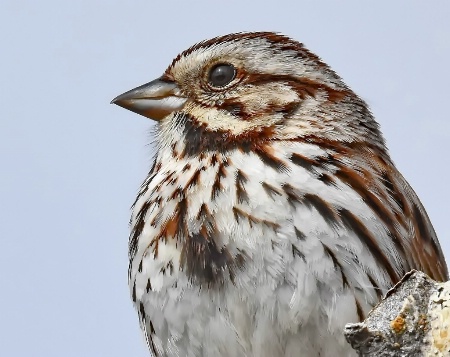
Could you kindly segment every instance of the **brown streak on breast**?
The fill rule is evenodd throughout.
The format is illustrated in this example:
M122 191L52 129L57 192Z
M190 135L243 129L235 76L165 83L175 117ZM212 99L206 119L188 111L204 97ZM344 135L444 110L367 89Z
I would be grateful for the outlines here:
M272 199L276 199L277 197L275 196L281 196L282 194L282 192L273 186L269 184L266 182L262 182L261 184L263 188L266 192Z
M329 247L322 243L322 245L324 249L325 254L327 254L331 259L333 263L334 268L340 272L341 274L342 283L342 287L343 289L351 287L349 286L348 280L343 270L343 267L333 252Z
M279 224L264 219L258 218L248 213L237 207L233 207L233 211L235 219L238 223L242 220L247 220L251 228L253 227L253 224L262 224L268 227L273 229L277 229L279 226Z
M392 265L390 260L380 248L376 238L370 233L365 225L352 213L344 208L340 208L338 211L343 223L349 230L354 232L361 240L361 242L365 244L378 264L383 268L390 278L392 284L398 282L401 276L397 273ZM401 272L402 275L407 272Z
M262 162L263 162L277 171L282 172L286 172L290 171L290 170L283 160L279 159L275 154L275 152L272 146L268 145L262 145L260 146L256 146L254 149L256 154L258 155Z

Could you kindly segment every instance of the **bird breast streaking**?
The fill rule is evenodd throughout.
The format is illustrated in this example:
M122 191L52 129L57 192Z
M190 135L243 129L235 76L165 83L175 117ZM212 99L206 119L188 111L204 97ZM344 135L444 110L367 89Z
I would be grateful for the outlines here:
M356 95L328 65L298 42L275 32L234 33L202 42L179 54L161 77L115 98L114 103L156 121L156 153L153 165L138 194L133 207L129 245L129 281L131 293L152 356L353 356L341 333L345 323L361 320L389 288L411 269L420 269L438 281L449 278L444 257L430 221L419 199L392 162L377 123L363 100Z

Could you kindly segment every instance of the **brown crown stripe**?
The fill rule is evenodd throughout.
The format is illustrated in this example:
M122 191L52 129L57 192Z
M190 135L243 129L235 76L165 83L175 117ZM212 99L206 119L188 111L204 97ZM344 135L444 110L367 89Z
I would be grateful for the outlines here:
M375 259L386 272L391 280L392 284L396 283L400 278L398 274L394 269L389 260L379 246L376 238L370 233L365 225L352 213L344 208L338 209L338 213L345 227L354 232L361 241L368 248L372 255Z
M173 79L170 74L172 68L181 58L189 55L195 51L202 49L206 49L210 47L215 46L219 43L234 43L234 42L257 39L264 39L271 47L275 52L288 51L294 53L297 58L308 58L320 68L327 68L331 74L337 75L315 54L306 49L303 44L279 33L271 32L240 32L216 37L208 40L202 41L192 46L188 49L177 55L165 72L162 79L169 80Z
M331 259L336 270L337 270L341 273L342 285L343 289L350 286L344 272L342 267L334 253L329 247L322 243L322 245L324 249L325 254L329 256Z
M283 35L271 32L242 32L238 33L229 34L202 41L192 46L188 49L182 52L176 56L168 68L165 73L167 79L171 79L170 72L171 68L183 57L185 57L200 49L206 49L213 46L217 46L217 43L238 42L236 41L258 39L262 38L266 40L275 48L294 51L298 53L300 57L304 57L310 53L306 51L302 44ZM314 55L316 59L319 57Z

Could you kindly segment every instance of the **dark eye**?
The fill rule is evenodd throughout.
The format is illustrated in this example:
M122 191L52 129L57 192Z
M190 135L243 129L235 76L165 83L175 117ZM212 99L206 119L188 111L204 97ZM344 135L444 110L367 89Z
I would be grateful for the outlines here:
M223 87L230 83L234 79L236 75L236 71L235 67L230 64L217 64L210 70L208 78L209 83L214 87Z

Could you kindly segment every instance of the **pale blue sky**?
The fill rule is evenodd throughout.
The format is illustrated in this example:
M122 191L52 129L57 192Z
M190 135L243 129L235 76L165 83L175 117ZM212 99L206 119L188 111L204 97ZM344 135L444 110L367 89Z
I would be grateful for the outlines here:
M273 30L283 32L304 43L334 68L371 106L382 127L394 160L420 196L435 226L447 256L450 261L449 191L450 163L450 116L448 111L450 74L450 1L260 1L186 2L130 0L28 1L2 0L0 16L1 49L0 62L0 310L0 356L90 357L147 356L127 287L127 248L129 207L149 167L152 154L149 133L151 121L108 103L118 94L160 76L175 55L196 42L216 35L245 30Z

